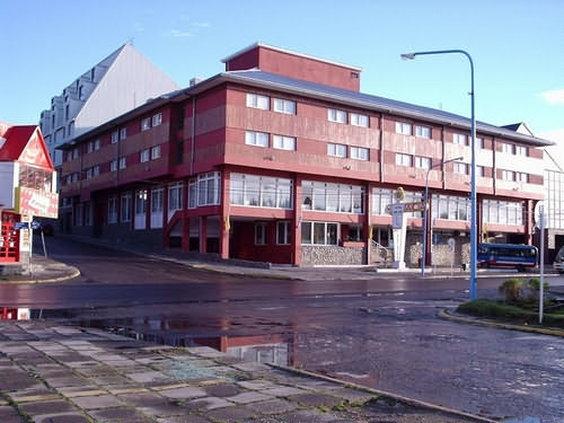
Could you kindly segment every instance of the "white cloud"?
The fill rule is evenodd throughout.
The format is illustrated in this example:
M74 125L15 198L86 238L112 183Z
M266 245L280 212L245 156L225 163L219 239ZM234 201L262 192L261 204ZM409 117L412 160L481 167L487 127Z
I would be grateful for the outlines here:
M198 35L203 29L211 28L211 23L204 21L192 21L190 17L185 14L181 14L177 19L177 23L176 27L167 32L166 35L179 38L182 37L190 37Z
M564 89L556 89L554 90L549 90L541 92L541 96L543 97L545 101L552 105L564 105Z
M181 31L183 30L173 29L168 32L168 35L175 37L181 38L182 37L191 37L195 35L192 31L187 30Z

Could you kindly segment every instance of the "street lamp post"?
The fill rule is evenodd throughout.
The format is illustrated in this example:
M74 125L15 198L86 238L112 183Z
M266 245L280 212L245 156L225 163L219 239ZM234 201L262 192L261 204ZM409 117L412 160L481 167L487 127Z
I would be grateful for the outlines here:
M471 207L470 230L470 290L470 299L473 300L477 299L477 207L476 184L475 140L476 136L475 107L474 72L474 64L471 55L466 51L459 49L443 50L413 52L400 55L402 59L411 60L418 56L429 55L454 54L462 54L468 59L470 67L471 85L471 90L469 94L471 97Z
M426 252L427 248L427 237L428 215L428 183L430 171L435 168L454 161L458 161L463 159L463 157L458 157L456 158L450 159L436 164L429 167L426 172L425 185L424 201L423 222L423 239L422 246L421 271L421 275L424 276L427 256Z

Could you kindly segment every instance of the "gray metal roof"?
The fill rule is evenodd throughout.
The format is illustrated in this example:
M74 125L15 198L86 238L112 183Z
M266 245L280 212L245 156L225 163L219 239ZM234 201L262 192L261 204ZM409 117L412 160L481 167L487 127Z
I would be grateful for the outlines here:
M242 83L273 88L306 96L311 96L362 108L392 113L398 115L436 123L449 125L470 130L470 122L469 118L445 111L353 91L320 84L256 70L226 72L221 75L230 80ZM482 122L477 122L476 127L478 132L520 141L531 145L540 146L554 145L551 141L518 133L507 128L497 126Z

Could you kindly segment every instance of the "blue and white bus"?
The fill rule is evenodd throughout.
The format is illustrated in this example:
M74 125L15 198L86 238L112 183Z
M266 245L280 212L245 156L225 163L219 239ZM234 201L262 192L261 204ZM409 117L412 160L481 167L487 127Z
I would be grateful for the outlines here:
M532 268L537 266L538 260L538 250L536 247L529 245L505 244L494 244L484 243L478 245L478 251L477 256L478 266L487 268L496 267L512 267L522 271L526 268Z

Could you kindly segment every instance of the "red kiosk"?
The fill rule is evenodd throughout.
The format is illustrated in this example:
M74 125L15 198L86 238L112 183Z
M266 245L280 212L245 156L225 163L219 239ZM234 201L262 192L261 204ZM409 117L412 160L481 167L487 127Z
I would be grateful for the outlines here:
M58 195L56 191L56 173L39 127L35 125L13 126L0 122L0 219L1 223L0 240L0 273L17 273L16 269L23 270L29 261L31 242L31 231L30 226L34 217L57 218L58 214Z

